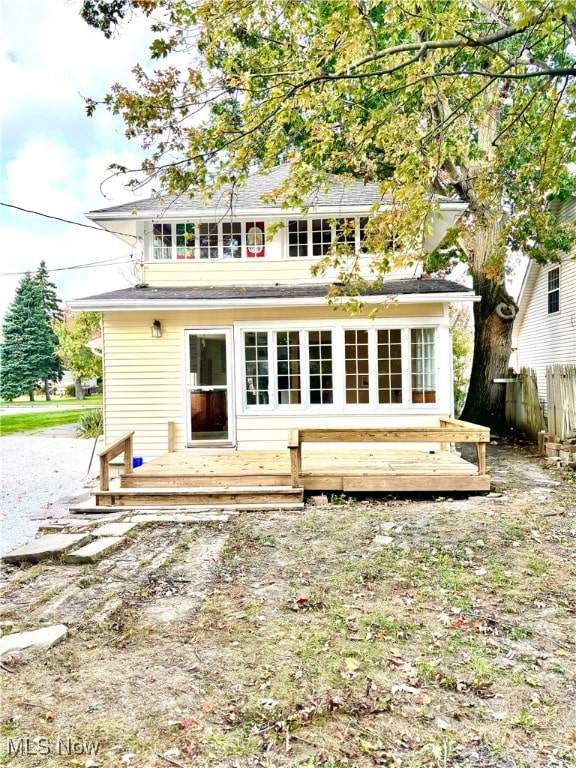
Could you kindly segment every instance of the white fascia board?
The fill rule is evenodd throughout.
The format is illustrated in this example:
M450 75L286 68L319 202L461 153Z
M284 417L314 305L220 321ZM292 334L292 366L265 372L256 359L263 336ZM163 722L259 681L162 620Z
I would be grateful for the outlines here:
M327 306L327 301L325 297L293 298L279 298L269 297L249 299L207 299L203 300L169 299L160 300L152 299L147 300L117 299L82 299L70 301L68 305L74 311L150 311L206 310L269 307L272 301L274 307ZM347 301L359 299L364 304L392 303L397 304L419 304L473 302L480 302L480 297L472 293L458 293L428 294L377 295L360 297L342 297L340 304L345 305Z
M109 211L101 212L89 212L84 215L91 221L111 223L122 220L161 220L172 221L187 219L205 220L212 219L218 220L232 218L238 219L265 218L284 218L297 216L303 218L320 215L338 215L369 214L373 212L374 204L355 204L347 205L343 203L336 205L326 205L312 206L305 212L299 209L286 209L278 207L262 207L237 209L232 212L228 209L214 208L168 210L163 213L161 209L155 210L138 210L136 205L134 211L126 211L115 213ZM439 212L447 212L452 211L463 212L467 207L467 203L459 201L440 202ZM386 208L390 206L383 202L381 207Z

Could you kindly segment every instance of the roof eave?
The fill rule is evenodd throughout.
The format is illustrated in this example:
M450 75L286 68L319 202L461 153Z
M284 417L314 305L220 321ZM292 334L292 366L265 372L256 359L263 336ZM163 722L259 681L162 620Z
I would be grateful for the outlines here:
M91 299L80 299L69 302L70 308L74 311L176 311L184 309L202 310L229 309L270 307L270 297L255 298L201 299L99 299L95 297ZM363 303L372 305L380 303L419 304L466 302L480 302L480 297L472 292L421 293L400 294L383 294L355 297L340 297L340 303L344 305L351 300L359 300ZM274 307L327 306L326 296L305 297L273 298Z

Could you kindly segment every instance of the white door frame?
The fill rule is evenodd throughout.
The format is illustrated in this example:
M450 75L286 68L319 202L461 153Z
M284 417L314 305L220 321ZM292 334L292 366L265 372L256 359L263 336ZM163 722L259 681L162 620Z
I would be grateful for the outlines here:
M186 445L190 447L204 447L209 446L236 447L236 416L234 387L235 383L234 364L234 339L232 326L206 326L204 327L193 327L184 329L184 376L185 380L184 385L185 400L184 409ZM190 352L190 337L195 335L208 336L224 336L226 345L226 385L195 386L192 380ZM194 390L218 390L226 392L226 396L228 427L228 436L224 439L194 439L192 428L191 395Z

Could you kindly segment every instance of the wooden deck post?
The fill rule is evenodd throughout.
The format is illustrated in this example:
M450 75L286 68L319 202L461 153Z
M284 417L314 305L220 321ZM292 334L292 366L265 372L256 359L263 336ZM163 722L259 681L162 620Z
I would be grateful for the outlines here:
M478 462L478 475L486 475L486 442L477 442L476 447Z
M173 453L175 449L175 422L171 421L168 421L168 453Z
M292 483L292 487L296 488L300 487L300 478L302 463L300 437L298 429L290 429L288 439L288 447L290 451L291 479Z

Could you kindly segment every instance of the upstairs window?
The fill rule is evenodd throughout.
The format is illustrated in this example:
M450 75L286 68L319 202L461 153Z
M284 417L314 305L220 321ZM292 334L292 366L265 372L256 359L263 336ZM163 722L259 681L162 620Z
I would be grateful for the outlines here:
M195 255L195 225L192 223L178 223L176 226L176 255L177 259L193 259ZM169 225L158 225L161 226L171 226Z
M555 267L548 272L548 291L547 298L548 314L558 313L560 309L560 271L559 267Z
M153 225L153 236L152 241L153 259L155 260L172 259L172 225L168 224L158 223Z
M346 245L353 251L361 250L361 242L363 238L363 229L357 227L358 220L355 218L335 219L322 218L324 219L300 219L288 221L288 258L317 257L325 256L333 245ZM363 218L360 222L368 221Z
M172 223L160 222L153 223L151 241L149 246L151 260L181 260L198 259L203 260L236 259L265 255L265 222L222 221L213 223L207 222L193 222L189 221Z

